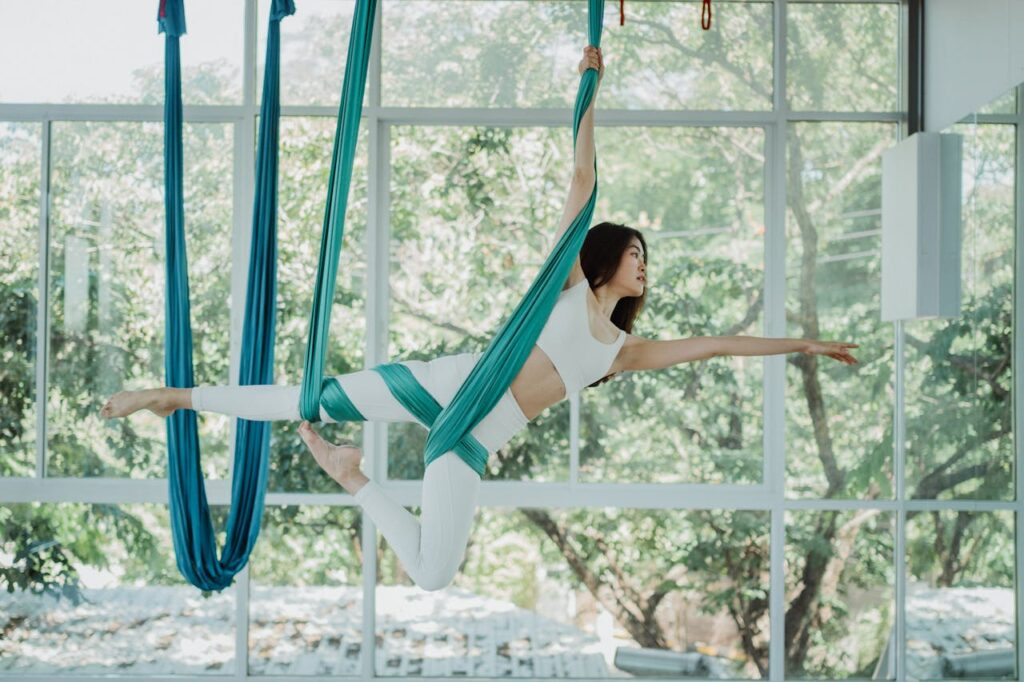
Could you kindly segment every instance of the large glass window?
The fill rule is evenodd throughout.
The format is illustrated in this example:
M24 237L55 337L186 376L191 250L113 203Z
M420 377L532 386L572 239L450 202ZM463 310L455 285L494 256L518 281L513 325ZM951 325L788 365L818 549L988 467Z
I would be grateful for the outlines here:
M26 503L0 506L0 559L4 578L11 589L0 590L0 610L5 620L4 637L0 639L0 676L23 680L25 675L130 675L137 677L156 675L222 676L235 672L236 589L232 586L220 592L204 593L185 582L176 565L167 506L154 504L78 504ZM226 507L211 507L214 525L223 528L227 517Z
M892 480L893 326L880 320L881 235L881 153L897 140L894 124L838 123L803 123L791 125L787 148L787 208L786 319L790 337L859 343L854 355L861 361L854 369L824 356L793 355L787 356L786 411L786 448L787 492L796 497L882 499L894 496Z
M646 302L632 333L646 338L663 339L726 335L763 335L764 239L764 133L761 128L615 128L601 131L601 186L595 219L637 225L648 244ZM597 388L581 391L580 480L598 483L761 483L763 466L763 360L737 356L704 363L687 363L657 371L628 372Z
M48 471L53 476L166 477L166 434L164 421L146 410L128 420L105 420L98 413L106 398L115 392L163 385L164 310L165 300L162 125L152 123L75 122L54 124L52 136L49 278L50 323L47 422ZM231 174L232 127L221 124L186 124L184 131L185 224L196 383L228 383L232 197L230 186L222 180ZM204 473L219 477L226 475L227 418L205 414L201 421Z
M253 675L359 675L363 612L361 516L354 507L274 506L266 510L258 546L251 556L249 610L249 673Z
M1017 524L1012 508L984 511L944 506L968 501L1013 501L1018 470L1013 430L1015 280L1015 237L1020 190L1017 166L1020 113L1016 125L991 121L985 115L1018 112L1013 90L945 132L962 136L961 281L960 315L950 318L915 320L905 325L906 497L927 501L927 507L907 512L906 553L907 574L906 637L916 644L906 650L907 680L979 675L979 664L984 661L984 675L992 679L1015 679L1020 615L1015 608L1020 572L1014 561Z
M0 272L0 391L3 396L0 406L0 476L30 476L34 473L38 433L36 405L37 342L39 290L39 231L41 126L37 124L0 123L0 249L5 265Z
M977 512L958 510L935 510L907 513L907 561L906 637L913 645L907 648L907 679L912 681L978 675L981 663L988 679L1016 679L1016 623L1020 620L1014 609L1015 538L1018 534L1013 511Z
M1014 269L1016 129L1011 125L961 124L951 131L963 135L964 153L961 264L962 277L961 314L954 319L915 320L906 326L907 368L907 486L912 498L1013 500L1015 475L1012 405L1012 374Z
M801 511L786 513L786 561L785 666L786 677L820 679L864 678L890 679L881 666L887 637L894 622L894 549L895 516L874 508L853 511Z
M377 636L382 648L375 671L380 676L559 677L640 677L669 669L733 679L761 679L767 675L768 595L768 516L766 512L627 509L590 509L488 508L479 514L461 572L450 587L426 593L411 585L395 555L386 545L380 562L382 578L376 590ZM683 654L693 642L700 642L705 656Z
M712 30L700 30L701 0L650 1L606 4L603 40L607 68L597 103L599 184L594 220L636 227L648 246L646 300L631 334L654 340L773 336L858 343L856 367L796 352L781 357L729 354L651 371L627 371L547 408L488 461L465 555L452 584L436 591L417 588L371 517L314 463L291 421L273 423L260 537L245 569L223 593L205 593L186 584L176 566L166 496L166 427L148 411L123 420L101 420L98 409L115 390L162 386L165 289L163 178L163 36L156 32L156 3L0 2L0 530L0 677L90 675L433 677L668 677L750 679L895 679L894 661L905 660L907 680L979 676L1014 679L1017 651L1014 399L1018 128L1024 116L1012 91L951 130L964 134L962 314L953 319L881 322L881 156L898 138L902 112L900 1L735 0L713 3ZM383 0L349 193L325 374L363 371L368 365L482 351L527 290L552 247L572 173L571 112L587 30L587 4L573 0ZM187 3L188 33L182 38L186 232L197 383L236 383L268 0ZM281 24L282 55L275 383L301 382L338 106L355 0L303 0ZM426 430L419 423L352 424L318 426L329 440L351 440L365 447L364 470L399 505L419 515ZM225 542L234 419L201 414L202 463L218 546Z
M577 66L586 40L587 4L579 2L537 2L456 0L440 3L423 0L384 0L382 102L385 106L448 107L572 107L578 80ZM606 2L602 50L608 57L600 95L602 107L630 109L770 110L772 99L772 5L768 2L721 3L716 9L716 31L708 33L700 30L700 2L680 2L633 2L626 9L626 24L619 26L619 4Z
M69 0L40 0L29 4L14 0L0 0L0 103L73 103L160 104L163 100L163 34L158 35L157 4L133 0L105 0L101 3ZM244 0L218 0L214 2L195 2L186 4L187 35L181 38L182 94L184 104L237 104L241 103Z
M392 132L389 358L427 360L440 356L483 351L497 329L516 307L552 247L572 169L572 160L564 156L572 144L568 129L421 127L396 126ZM534 452L529 467L514 476L536 480L564 479L568 456L568 404L563 402L506 446L507 454L527 448ZM419 424L400 423L389 426L389 477L421 479L425 432ZM532 440L542 433L547 434L543 441ZM498 464L494 474L504 477Z
M895 111L899 109L898 75L899 55L899 5L895 3L855 2L789 2L787 10L787 87L789 106L795 110L830 111Z
M325 117L284 117L280 129L278 243L278 304L274 372L276 384L301 384L322 228L336 121ZM368 268L366 246L367 200L367 155L365 130L361 130L356 150L351 188L345 216L343 242L332 312L325 372L329 376L363 370L366 329L365 308ZM269 488L276 491L325 492L338 490L336 483L323 474L299 437L296 422L277 421L272 423ZM323 434L327 438L362 441L362 428L360 422L324 426Z
M296 2L296 13L280 22L281 46L281 68L280 97L283 105L320 105L338 107L347 61L347 52L355 3L351 0L305 0L300 4ZM259 83L262 83L266 46L266 27L271 4L269 0L258 0L260 33L257 51ZM262 88L255 93L258 100L262 95Z

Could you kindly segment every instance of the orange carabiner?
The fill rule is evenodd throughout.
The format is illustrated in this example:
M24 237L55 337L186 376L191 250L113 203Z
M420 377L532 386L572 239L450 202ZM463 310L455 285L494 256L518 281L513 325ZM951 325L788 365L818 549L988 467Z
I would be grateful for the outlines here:
M703 0L701 23L703 30L709 30L711 26L711 19L712 15L711 8L711 0Z

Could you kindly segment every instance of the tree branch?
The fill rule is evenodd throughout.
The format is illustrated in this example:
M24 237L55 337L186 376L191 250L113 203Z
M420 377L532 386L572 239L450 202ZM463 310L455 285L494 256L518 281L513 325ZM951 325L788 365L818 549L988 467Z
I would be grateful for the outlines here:
M966 474L970 469L963 470L956 474L946 474L948 470L977 448L990 441L1010 434L1010 427L1001 429L997 429L975 437L961 444L949 458L937 466L919 481L910 499L936 499L940 493L953 487L964 480L969 480L970 476Z
M818 246L818 235L806 206L801 173L803 158L797 136L792 136L789 145L788 184L791 199L790 205L800 230L802 249L799 291L800 310L805 338L817 339L820 335L816 300L815 281ZM823 393L818 376L817 355L795 357L793 363L801 370L804 390L819 456L828 483L825 498L832 497L840 491L845 483L845 472L841 470L835 457L824 405Z
M641 18L631 17L633 25L646 26L663 35L665 40L647 39L648 44L662 44L671 47L690 60L717 64L729 73L735 76L748 87L763 98L770 100L773 94L761 86L757 80L749 77L742 69L725 59L721 54L712 51L704 52L689 48L682 44L668 26Z

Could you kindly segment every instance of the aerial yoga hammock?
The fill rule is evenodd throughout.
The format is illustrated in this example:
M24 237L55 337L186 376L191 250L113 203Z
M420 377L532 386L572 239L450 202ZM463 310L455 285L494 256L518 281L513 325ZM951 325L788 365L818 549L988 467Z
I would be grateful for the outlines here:
M443 409L404 364L388 363L374 367L395 398L429 430L424 455L424 467L451 450L482 478L489 452L471 432L493 409L521 370L549 316L589 230L597 195L597 155L592 195L549 254L521 302L497 332L450 401ZM177 410L168 417L169 495L172 533L178 568L190 583L204 590L223 590L246 564L259 532L267 482L269 424L239 419L225 548L219 559L202 476L195 410ZM365 421L336 379L324 379L324 360L342 238L377 0L356 0L335 139L299 406L301 418L317 422L321 408L335 421ZM295 12L293 0L273 0L270 15L257 156L257 173L239 385L268 384L272 381L276 286L276 193L279 86L280 19ZM183 214L183 158L179 37L185 33L183 0L160 0L159 29L165 34L165 184L167 293L165 323L165 385L184 389L194 386ZM574 109L573 127L574 149L582 117L596 94L598 75L591 67L581 77ZM589 0L589 44L600 48L604 0Z

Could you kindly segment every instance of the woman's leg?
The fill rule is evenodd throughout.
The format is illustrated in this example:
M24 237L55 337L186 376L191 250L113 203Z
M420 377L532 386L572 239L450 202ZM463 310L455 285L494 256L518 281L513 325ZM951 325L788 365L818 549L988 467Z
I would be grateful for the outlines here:
M438 590L450 585L463 560L479 497L480 479L478 474L453 452L449 452L430 463L424 475L422 489L421 512L418 519L403 507L389 498L375 481L369 479L354 496L395 552L409 576L424 590Z
M453 452L447 452L427 466L422 485L421 513L419 518L391 499L376 482L354 474L358 473L358 459L353 472L341 463L353 450L328 444L311 430L299 430L318 462L337 463L333 477L351 492L391 546L412 579L424 590L439 590L451 583L463 559L478 502L480 476ZM528 422L509 389L499 403L471 432L491 453L505 445ZM479 356L467 354L463 356L445 356L429 363L431 372L423 384L441 405L448 404Z
M115 401L125 394L136 394L134 408L152 407L143 400L142 394L151 393L150 402L157 401L162 395L166 398L164 407L212 412L257 421L300 421L299 402L301 387L297 385L203 385L188 389L166 389L118 394L110 400ZM363 416L369 421L404 422L417 420L394 397L378 373L368 369L349 373L336 377L350 399ZM404 363L421 382L426 381L429 374L427 363L420 361L408 361ZM320 420L327 423L336 423L321 406Z
M162 388L120 392L111 397L101 409L101 415L105 418L123 417L142 409L149 409L161 417L179 409L213 412L256 421L300 421L299 407L300 385L202 385L192 388ZM394 397L378 373L367 368L336 377L354 405L368 421L403 422L418 421ZM425 387L429 381L429 363L421 361L403 362ZM335 423L321 406L320 421Z
M255 421L300 421L299 406L301 386L295 385L254 385L240 386L218 385L204 385L191 388L191 409L198 411L212 412ZM327 422L334 422L321 406L320 411L320 420Z

